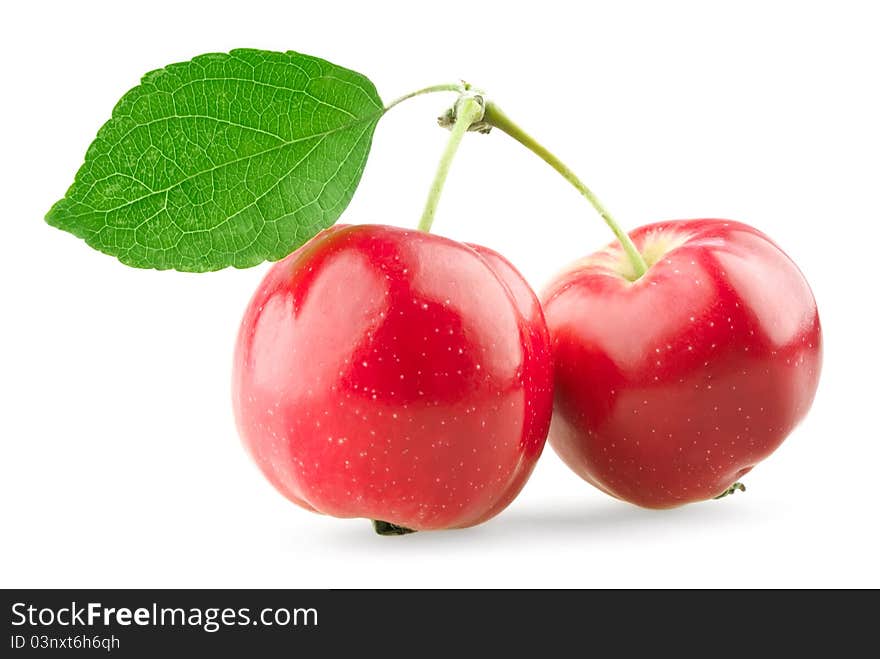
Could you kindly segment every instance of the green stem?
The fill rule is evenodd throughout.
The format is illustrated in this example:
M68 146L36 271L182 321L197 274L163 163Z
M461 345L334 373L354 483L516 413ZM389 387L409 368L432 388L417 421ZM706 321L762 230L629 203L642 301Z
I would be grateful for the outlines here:
M583 195L601 216L617 238L633 267L637 279L647 271L647 266L643 258L628 235L621 228L591 190L560 160L510 119L498 106L491 102L486 102L483 122L504 132L537 155L559 173Z
M392 101L384 109L385 113L397 105L409 99L422 95L438 92L451 92L462 93L466 90L462 83L449 83L430 86L404 95Z
M470 94L463 94L456 102L455 119L451 129L451 134L439 164L427 198L423 213L418 226L419 230L427 232L431 230L439 200L452 162L462 139L472 124L478 121L482 118L484 110L481 97Z

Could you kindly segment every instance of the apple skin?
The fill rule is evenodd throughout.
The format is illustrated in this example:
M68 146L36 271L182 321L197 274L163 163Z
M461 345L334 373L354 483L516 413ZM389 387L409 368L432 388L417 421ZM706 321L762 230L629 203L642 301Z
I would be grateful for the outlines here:
M638 228L629 235L650 266L638 280L617 243L572 265L554 279L541 296L553 347L555 396L550 442L563 461L581 477L612 496L647 508L668 508L719 496L762 460L769 456L807 413L816 392L822 362L822 337L816 303L806 280L791 259L764 234L747 225L727 220L704 219L662 222Z
M467 245L428 233L378 225L340 226L326 230L271 268L251 300L241 324L234 358L233 401L240 438L267 479L287 498L305 508L337 517L365 517L416 530L468 527L489 519L509 504L524 485L544 447L552 410L552 367L548 334L539 301L521 276L503 257L484 247Z

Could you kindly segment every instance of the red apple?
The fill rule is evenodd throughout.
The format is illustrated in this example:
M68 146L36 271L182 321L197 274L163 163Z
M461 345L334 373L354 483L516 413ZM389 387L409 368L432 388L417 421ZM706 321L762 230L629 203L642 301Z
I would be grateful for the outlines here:
M519 273L501 256L483 247L467 245L427 233L373 225L333 227L272 267L246 309L239 334L234 363L234 407L241 438L262 472L283 495L304 508L339 517L362 517L413 530L465 527L485 521L508 505L525 483L544 446L552 408L552 371L548 335L539 302Z
M650 268L638 279L617 243L578 262L557 277L542 296L553 349L555 377L555 408L549 441L563 460L581 477L615 497L649 508L666 508L719 496L779 446L810 408L821 372L822 342L816 303L806 280L791 259L765 235L750 226L731 221L708 219L664 222L642 227L629 234Z

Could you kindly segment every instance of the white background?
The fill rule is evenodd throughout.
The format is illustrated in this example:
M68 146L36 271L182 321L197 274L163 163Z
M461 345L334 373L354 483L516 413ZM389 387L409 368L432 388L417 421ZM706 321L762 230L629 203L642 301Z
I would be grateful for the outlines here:
M479 2L176 2L90 4L85 2L6 4L2 19L2 225L0 353L0 586L188 587L561 586L880 586L877 471L879 459L877 278L880 213L880 24L870 2ZM463 78L481 86L580 174L627 227L669 218L712 216L743 220L771 234L799 264L813 287L824 323L827 359L814 409L778 452L747 476L748 493L666 512L644 511L609 498L577 479L548 448L521 496L504 513L478 528L391 538L373 536L367 521L324 518L289 504L264 481L240 445L233 426L229 388L232 347L241 313L267 267L200 275L132 270L42 222L43 214L67 190L90 142L120 96L148 71L201 53L235 48L300 49L369 75L386 101L421 86ZM545 165L501 134L466 137L440 206L434 231L501 250L539 289L560 266L609 242L610 233L584 201ZM432 121L452 99L440 94L401 105L380 122L368 168L345 220L414 226L446 135Z

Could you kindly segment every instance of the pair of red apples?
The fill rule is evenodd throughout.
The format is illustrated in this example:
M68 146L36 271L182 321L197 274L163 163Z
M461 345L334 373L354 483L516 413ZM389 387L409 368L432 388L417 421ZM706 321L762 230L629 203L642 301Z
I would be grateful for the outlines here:
M641 227L629 235L649 268L639 277L617 243L567 267L547 286L540 302L519 272L498 252L427 233L377 225L333 226L272 267L249 304L240 329L234 364L234 407L241 438L265 476L287 498L305 508L333 516L370 518L381 533L466 527L488 520L506 507L524 486L547 440L575 473L610 495L648 508L668 508L723 495L756 464L771 454L805 415L815 395L821 364L821 329L814 297L797 266L772 240L752 227L732 221L705 219L667 222Z

